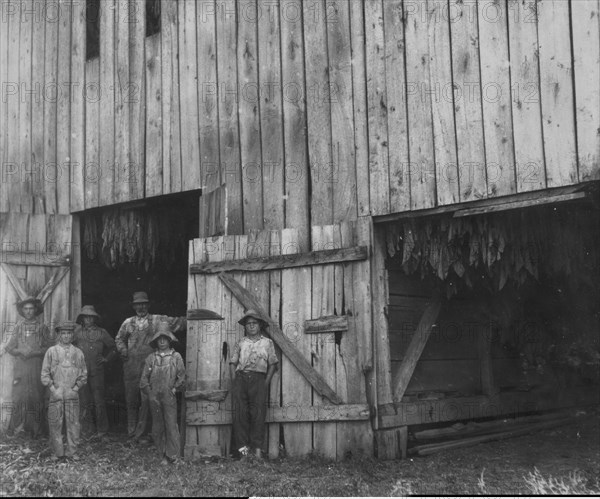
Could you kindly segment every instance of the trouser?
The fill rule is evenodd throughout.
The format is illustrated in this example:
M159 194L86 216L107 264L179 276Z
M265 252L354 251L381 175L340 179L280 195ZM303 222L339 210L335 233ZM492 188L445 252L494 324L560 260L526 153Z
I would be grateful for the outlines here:
M95 413L96 429L99 434L105 434L108 430L108 420L104 392L104 372L102 371L88 376L87 384L83 386L80 392L82 426L84 432L92 432L93 426L94 415Z
M74 455L79 441L80 433L79 410L79 399L50 401L48 411L48 419L50 438L50 447L53 453L58 457ZM63 435L62 430L64 421L66 428L66 452L63 444Z
M40 380L41 362L36 358L24 361L19 360L14 373L14 384L12 394L12 400L13 404L11 418L11 427L15 429L22 425L24 429L32 431L34 438L41 434L44 404L44 390Z
M180 436L177 421L177 405L176 396L169 391L163 391L159 393L153 393L149 398L149 403L152 416L152 437L160 456L166 456L169 458L174 458L180 456Z
M141 375L143 367L143 363L134 358L127 361L124 367L124 373L125 395L127 410L127 428L129 437L140 437L146 432L149 415L149 406L148 397L145 393L141 392L139 387Z
M245 446L249 446L256 449L261 449L264 442L267 391L267 387L265 383L266 377L264 373L237 371L232 389L233 409L233 431L237 449Z

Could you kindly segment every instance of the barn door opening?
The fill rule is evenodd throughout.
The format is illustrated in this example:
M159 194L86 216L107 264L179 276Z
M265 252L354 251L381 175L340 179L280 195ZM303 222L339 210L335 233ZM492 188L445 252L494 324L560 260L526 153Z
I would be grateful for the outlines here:
M198 207L199 191L165 196L133 203L87 211L81 215L82 267L82 304L94 305L102 318L101 324L114 338L123 321L134 314L130 304L133 291L147 291L151 301L150 312L172 316L185 316L187 295L188 241L198 236ZM106 396L113 425L125 425L124 396L121 365L106 371ZM185 334L181 333L176 349L185 356Z

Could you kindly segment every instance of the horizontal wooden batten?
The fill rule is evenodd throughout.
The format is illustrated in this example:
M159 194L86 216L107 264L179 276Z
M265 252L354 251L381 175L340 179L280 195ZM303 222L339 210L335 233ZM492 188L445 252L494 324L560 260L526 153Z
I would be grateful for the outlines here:
M199 390L195 391L186 391L183 397L187 400L195 401L196 400L205 400L215 402L219 402L224 400L228 394L228 390Z
M215 312L205 309L191 309L187 311L187 320L224 320L224 317Z
M32 251L3 251L0 255L0 261L6 264L31 266L55 267L60 266L70 266L70 257L55 253Z
M243 271L247 272L252 271L278 270L298 267L320 265L366 260L369 255L367 246L358 246L350 248L324 250L305 253L234 260L230 260L218 262L210 262L199 264L191 264L189 268L190 274L216 274L229 271Z
M343 332L348 330L348 316L324 316L319 318L305 321L304 334L308 334L338 332Z
M267 409L266 423L290 423L313 422L356 421L367 421L370 417L369 407L365 404L345 404L341 405L299 406L293 405L282 407L271 407ZM198 425L227 425L232 423L232 411L217 410L215 406L209 404L202 411L188 411L186 418L186 424L191 426Z
M493 211L499 211L502 207L516 203L520 203L519 208L553 203L575 193L581 198L587 197L583 191L587 185L583 184L570 186L538 191L526 192L513 195L483 199L477 201L453 204L427 209L409 211L374 217L374 223L384 223L411 218L440 215L445 214L451 214L464 210L482 210L478 213L485 213Z

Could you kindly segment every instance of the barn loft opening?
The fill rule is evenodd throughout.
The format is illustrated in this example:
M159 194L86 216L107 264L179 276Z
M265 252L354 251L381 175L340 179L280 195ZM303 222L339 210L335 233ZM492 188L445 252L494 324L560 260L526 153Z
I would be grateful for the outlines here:
M130 304L132 292L144 290L148 292L151 301L150 312L172 316L185 316L187 311L188 242L199 236L199 204L200 190L160 197L137 202L87 211L81 214L81 228L82 256L81 260L82 304L93 304L102 318L101 324L114 338L125 318L134 314ZM106 372L107 401L124 402L120 365ZM185 335L179 335L176 349L185 357Z
M498 409L500 413L526 412L545 405L547 409L586 404L585 393L597 390L600 383L600 253L598 237L600 215L596 192L591 199L465 216L448 213L424 217L404 218L377 226L385 235L389 292L389 342L393 386L397 386L403 361L426 308L435 296L441 297L442 306L402 398L402 402L433 400L439 402L496 394L528 394L529 406L514 402ZM459 415L468 414L457 401L457 412L451 420L467 419Z
M100 0L86 0L85 8L86 34L86 61L99 56L100 50L100 19L101 13Z

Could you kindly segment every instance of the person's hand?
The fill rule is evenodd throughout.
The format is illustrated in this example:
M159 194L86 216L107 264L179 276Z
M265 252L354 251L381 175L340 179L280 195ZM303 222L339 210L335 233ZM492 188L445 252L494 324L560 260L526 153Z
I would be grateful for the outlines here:
M176 389L174 388L171 389L171 393L174 397L176 394Z
M108 362L107 358L103 357L104 356L99 356L97 360L97 364L98 366L102 366L104 364Z
M63 398L63 391L61 387L56 387L52 384L49 388L51 393L52 398L56 400L62 400Z
M128 358L128 353L120 353L120 356L122 361L126 361Z

